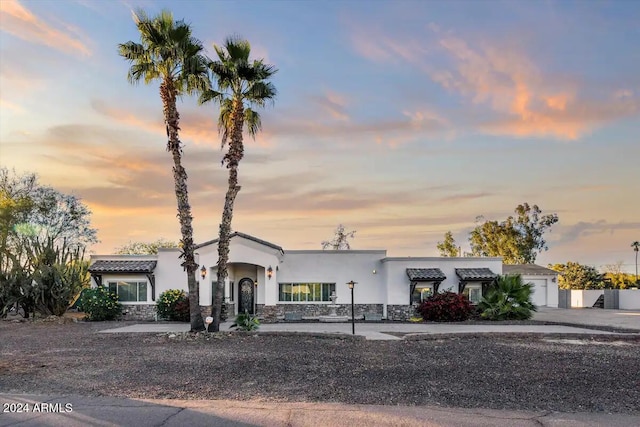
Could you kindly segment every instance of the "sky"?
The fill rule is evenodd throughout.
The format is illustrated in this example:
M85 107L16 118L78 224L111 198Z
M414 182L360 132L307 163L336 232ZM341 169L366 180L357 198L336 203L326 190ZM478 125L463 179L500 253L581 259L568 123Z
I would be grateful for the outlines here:
M544 213L557 213L560 220L545 237L550 250L539 254L537 264L579 262L600 267L621 260L629 273L636 268L631 242L640 239L640 49L640 2L628 1L236 1L0 0L0 166L38 173L41 183L80 197L90 207L100 243L90 249L103 255L130 241L180 240L175 196L157 83L133 86L126 79L129 64L117 54L117 44L140 39L130 12L140 7L152 16L165 8L192 25L193 35L202 41L210 57L227 36L239 35L251 41L252 54L279 69L272 81L279 93L274 104L261 111L263 130L254 140L245 136L245 156L240 165L240 190L234 211L233 228L290 249L319 249L340 222L355 233L352 249L387 249L389 256L438 256L436 245L450 229L463 251L469 251L468 236L480 214L489 220L504 220L521 203L537 204ZM218 110L214 105L199 106L194 98L183 97L178 104L196 242L216 239L228 179L216 126Z

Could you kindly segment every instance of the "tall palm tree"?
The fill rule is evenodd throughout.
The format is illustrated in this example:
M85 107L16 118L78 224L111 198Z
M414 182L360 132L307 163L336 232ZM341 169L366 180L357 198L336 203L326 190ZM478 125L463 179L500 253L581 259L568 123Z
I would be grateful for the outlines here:
M220 316L224 287L224 281L227 276L227 267L233 210L235 199L241 188L238 184L238 167L244 153L243 138L243 128L253 137L261 128L261 116L251 107L264 107L268 102L272 103L277 92L272 83L267 80L278 71L271 65L265 64L262 59L250 60L250 42L237 36L226 38L223 46L213 45L218 58L208 64L219 91L211 89L202 93L199 100L202 104L212 101L218 102L220 106L218 129L221 135L221 148L228 144L228 150L221 161L229 169L228 187L219 231L217 277L217 286L213 303L213 331L219 331Z
M630 245L632 246L635 253L635 270L636 280L636 284L638 284L638 254L640 250L640 241L635 241Z
M142 81L148 84L159 79L161 97L168 141L167 150L171 155L174 163L173 172L181 235L181 251L182 265L187 273L190 305L191 330L204 330L204 324L200 310L198 284L196 280L197 263L195 263L191 207L189 203L186 172L182 164L182 144L179 138L179 115L176 105L176 100L179 95L204 92L211 86L206 65L210 60L203 54L203 44L192 35L190 26L183 21L175 21L171 12L163 11L155 17L148 17L144 11L138 10L132 15L140 34L140 43L130 41L119 45L119 54L131 63L127 78L133 85Z

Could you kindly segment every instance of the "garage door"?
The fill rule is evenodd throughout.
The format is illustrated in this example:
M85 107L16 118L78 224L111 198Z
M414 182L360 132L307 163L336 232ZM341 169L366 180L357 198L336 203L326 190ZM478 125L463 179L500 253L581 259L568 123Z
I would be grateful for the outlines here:
M525 282L532 283L534 285L532 297L532 302L537 306L547 306L547 279L525 279Z

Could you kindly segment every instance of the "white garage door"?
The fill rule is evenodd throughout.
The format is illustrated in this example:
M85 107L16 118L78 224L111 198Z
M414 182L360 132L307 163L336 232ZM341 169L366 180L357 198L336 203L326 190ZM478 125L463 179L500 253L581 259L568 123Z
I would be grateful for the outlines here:
M534 287L532 297L532 302L537 306L547 306L547 279L524 279L525 283L533 283Z

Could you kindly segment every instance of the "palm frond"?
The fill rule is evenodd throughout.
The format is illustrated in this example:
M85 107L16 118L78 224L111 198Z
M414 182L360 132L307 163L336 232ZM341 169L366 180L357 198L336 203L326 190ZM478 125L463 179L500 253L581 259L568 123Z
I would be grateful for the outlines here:
M212 101L216 101L220 102L223 96L223 94L222 93L217 91L210 88L201 93L198 100L199 104L204 104Z
M255 139L255 136L259 130L260 131L262 127L261 118L258 112L255 111L250 108L246 108L244 112L244 123L249 134Z
M262 107L268 102L273 102L276 95L277 91L275 87L271 82L267 82L259 81L250 86L248 90L245 92L244 97L249 103Z
M238 35L234 35L229 37L225 40L224 47L228 55L230 61L241 61L248 62L250 53L251 47L249 42Z
M220 110L218 122L218 130L221 135L221 148L223 148L227 142L233 124L232 121L232 116L233 104L231 98L223 98L220 103Z

